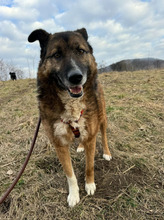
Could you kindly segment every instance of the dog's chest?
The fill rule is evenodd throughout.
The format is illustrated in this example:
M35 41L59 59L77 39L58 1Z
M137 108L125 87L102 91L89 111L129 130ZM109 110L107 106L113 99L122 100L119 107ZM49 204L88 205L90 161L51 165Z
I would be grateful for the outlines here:
M68 135L70 136L70 140L74 137L81 137L79 138L83 140L85 139L87 135L86 126L86 120L84 117L86 107L84 103L80 100L82 99L66 99L66 97L64 97L62 101L64 105L64 111L60 114L60 118L54 125L54 131L55 137L57 134L58 138L60 135L63 140L64 143L66 141L63 139L67 139ZM71 134L70 132L71 130Z

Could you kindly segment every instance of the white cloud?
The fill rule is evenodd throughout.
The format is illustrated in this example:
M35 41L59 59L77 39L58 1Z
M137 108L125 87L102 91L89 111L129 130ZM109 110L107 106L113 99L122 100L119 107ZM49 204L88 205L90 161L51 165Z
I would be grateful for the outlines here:
M15 7L17 7L23 9L23 10L28 12L29 18L31 15L32 17L34 12L31 10L34 10L34 8L37 12L37 19L41 20L48 19L51 17L55 16L58 12L58 10L54 1L50 0L22 0L15 0L14 3Z
M120 14L120 18L119 21L127 27L127 26L129 27L135 25L146 17L146 14L147 16L149 12L148 3L144 2L141 2L136 0L130 1L132 0L128 0L124 2L124 3L120 9L119 14Z
M52 19L45 20L42 22L37 21L31 24L31 28L34 30L40 28L47 30L47 32L51 32L51 33L64 31L64 28L60 26L55 23L54 19L50 18Z
M29 12L26 8L14 7L11 8L6 6L0 6L0 15L1 19L5 19L4 20L8 19L21 20L21 19L26 20L33 20L37 18L38 16L38 11L35 9L34 8Z
M17 5L22 8L22 7L25 8L29 8L38 6L39 0L22 0L24 1L20 0L14 0L14 5Z
M23 40L24 40L26 35L19 30L16 26L15 24L10 21L5 21L7 20L3 21L0 23L1 37L5 37L10 39L12 41L19 40L19 42Z
M115 34L119 34L123 32L123 28L122 25L114 20L105 20L107 21L103 21L93 22L89 23L88 26L89 30L93 31L97 30L97 31L101 36L105 34L109 34L110 35L111 33L115 35Z

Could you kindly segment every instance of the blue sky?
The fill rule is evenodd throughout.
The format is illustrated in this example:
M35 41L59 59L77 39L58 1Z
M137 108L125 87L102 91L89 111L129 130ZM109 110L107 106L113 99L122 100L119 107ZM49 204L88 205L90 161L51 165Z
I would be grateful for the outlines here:
M7 62L11 62L16 66L22 68L26 74L30 73L34 78L36 76L36 72L39 60L39 52L40 50L38 42L31 44L27 42L28 35L34 30L38 28L43 28L48 32L53 33L68 30L75 30L84 26L87 29L89 37L89 41L94 50L94 55L99 65L103 64L107 65L124 59L137 58L152 57L164 59L164 27L163 23L164 19L164 0L128 0L124 1L120 0L75 0L21 0L0 0L0 41L1 47L0 54L0 58Z

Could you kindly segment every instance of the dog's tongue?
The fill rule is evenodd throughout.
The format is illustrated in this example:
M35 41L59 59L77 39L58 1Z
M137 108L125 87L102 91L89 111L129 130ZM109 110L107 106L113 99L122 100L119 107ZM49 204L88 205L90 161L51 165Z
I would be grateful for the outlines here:
M82 86L78 86L74 87L70 87L70 92L74 94L78 94L81 93L82 90Z

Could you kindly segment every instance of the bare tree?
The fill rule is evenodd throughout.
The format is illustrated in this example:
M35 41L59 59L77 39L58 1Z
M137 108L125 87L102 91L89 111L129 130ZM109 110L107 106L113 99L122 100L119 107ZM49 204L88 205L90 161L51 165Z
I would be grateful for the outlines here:
M8 72L7 74L8 70L7 65L4 63L3 59L0 59L0 80L2 81L6 81L8 78Z
M17 76L17 79L23 79L24 78L23 75L24 77L24 72L20 69L16 69L15 71Z

